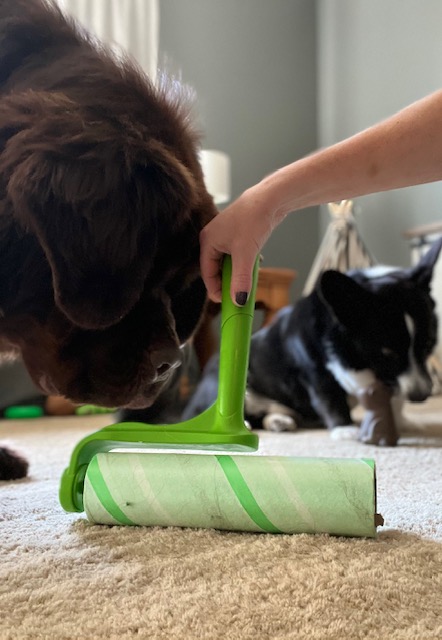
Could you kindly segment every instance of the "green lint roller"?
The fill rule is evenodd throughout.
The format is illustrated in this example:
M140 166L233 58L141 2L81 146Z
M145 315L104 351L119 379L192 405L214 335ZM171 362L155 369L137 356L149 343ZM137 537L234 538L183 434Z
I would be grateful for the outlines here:
M374 537L383 518L376 513L376 481L374 461L369 459L313 458L256 455L258 436L247 428L244 418L244 399L258 270L258 261L255 266L252 292L245 307L236 307L230 298L231 260L226 256L223 266L223 285L218 396L213 406L191 420L169 425L151 425L140 423L121 423L108 426L82 439L72 453L69 467L64 471L60 489L60 502L66 511L85 512L90 522L120 525L171 526L272 533L328 533L333 535Z

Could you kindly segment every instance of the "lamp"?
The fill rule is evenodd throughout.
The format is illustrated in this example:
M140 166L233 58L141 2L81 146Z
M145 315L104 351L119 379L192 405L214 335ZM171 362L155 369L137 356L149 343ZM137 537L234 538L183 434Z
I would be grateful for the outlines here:
M231 195L230 172L230 158L226 153L216 150L204 150L199 153L200 162L203 172L205 184L208 192L213 198L216 205L224 203L229 200Z

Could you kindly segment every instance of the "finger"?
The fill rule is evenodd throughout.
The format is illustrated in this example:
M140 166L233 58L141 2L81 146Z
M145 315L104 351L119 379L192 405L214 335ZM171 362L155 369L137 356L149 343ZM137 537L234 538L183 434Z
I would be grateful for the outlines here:
M230 292L232 300L237 306L244 306L248 300L252 286L252 274L256 256L252 254L248 256L244 255L238 256L232 253L232 274Z
M212 246L208 245L203 241L201 241L200 260L200 264L201 276L208 293L209 298L215 302L221 302L222 294L221 265L223 254Z

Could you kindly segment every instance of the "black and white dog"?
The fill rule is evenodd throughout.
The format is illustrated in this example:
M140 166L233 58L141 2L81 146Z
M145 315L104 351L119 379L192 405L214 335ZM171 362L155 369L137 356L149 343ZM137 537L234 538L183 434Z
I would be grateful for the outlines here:
M272 431L292 430L299 426L325 425L336 436L354 432L351 415L351 398L378 381L393 391L398 402L393 402L396 422L400 421L399 413L404 399L417 402L425 400L431 394L432 382L426 363L437 341L437 320L430 291L433 269L442 246L441 239L436 241L415 267L407 269L379 268L342 273L328 269L321 275L312 293L282 310L271 324L252 336L245 407L246 420L254 427L263 427ZM217 398L218 357L214 357L208 364L200 382L184 413L185 419L199 413Z

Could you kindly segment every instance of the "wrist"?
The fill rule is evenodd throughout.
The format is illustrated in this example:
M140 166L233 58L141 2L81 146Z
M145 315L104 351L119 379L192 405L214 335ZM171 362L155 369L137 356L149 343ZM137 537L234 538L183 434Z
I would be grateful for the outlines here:
M286 172L282 169L264 178L256 187L259 191L259 199L262 205L264 214L272 228L272 229L279 225L286 217L289 213L297 208L294 201L292 184L287 179Z
M246 196L261 220L265 221L266 225L273 230L285 218L289 211L284 208L280 199L280 195L278 192L278 184L272 179L273 175L265 178L247 191L244 195Z

